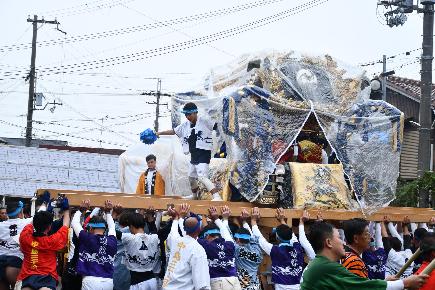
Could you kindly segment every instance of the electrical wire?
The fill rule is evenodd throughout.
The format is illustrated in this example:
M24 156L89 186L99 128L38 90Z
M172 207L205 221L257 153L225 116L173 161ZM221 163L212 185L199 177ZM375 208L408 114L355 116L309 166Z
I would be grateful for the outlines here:
M98 1L92 2L88 4L87 3L70 8L66 8L39 13L39 14L49 16L55 16L59 17L60 16L65 17L78 15L82 14L89 13L105 9L108 9L116 7L122 4L131 2L136 0L114 0L116 1L110 0L111 1L104 0L106 1ZM107 1L109 3L103 3Z
M64 41L64 43L69 43L94 40L110 37L118 36L126 34L150 30L165 27L169 27L185 23L196 21L203 19L209 19L232 14L242 11L260 7L284 1L286 0L262 0L255 2L206 12L162 21L157 21L153 19L154 22L149 24L134 26L111 30L81 35L71 36L67 36L66 39L60 38L43 41L39 41L37 44L38 47L43 47L57 45ZM31 49L31 43L22 43L20 44L9 45L0 47L0 53L8 51L16 51L24 49ZM144 16L149 17L143 13L124 4L119 4L126 8L134 11Z
M79 83L69 82L65 81L61 81L49 79L45 79L39 78L40 82L42 80L50 82L54 82L64 84L69 84L81 87L88 87L99 88L115 90L124 90L137 92L137 94L141 94L139 93L144 91L145 90L139 89L127 88L123 88L108 86L104 86L95 84Z
M162 47L138 52L125 55L85 62L62 66L53 67L49 67L38 69L39 74L44 76L62 73L70 73L113 66L138 61L145 60L153 57L160 56L181 51L223 39L237 35L287 18L318 6L329 1L327 0L313 0L306 3L273 15L256 20L243 25L191 40ZM20 73L6 73L2 78L13 79L22 77Z
M397 56L404 55L409 55L414 52L417 51L422 50L422 48L417 48L415 49L403 52L390 56L387 57L386 60L393 59L397 57ZM383 60L379 59L374 61L368 62L361 64L358 65L362 67L377 65L375 64L383 63Z
M106 126L104 126L97 123L99 122L94 121L90 121L100 126L101 126L101 128L117 135L126 140L131 141L129 142L133 142L135 141L127 137L112 130ZM63 100L59 98L63 105L85 118L90 118L84 114L67 103Z
M170 29L174 32L177 32L192 39L195 38L179 29L173 28L172 26L168 25L161 21L159 21L140 11L136 9L131 8L126 5L121 5L126 8L134 11L147 18L147 19L151 19L151 20L156 22L161 23L166 27ZM208 46L231 57L235 57L235 55L227 51L210 44L205 44ZM207 20L210 20L210 18L207 18Z
M117 143L98 139L88 138L81 136L76 136L69 133L62 133L44 129L38 128L32 128L35 130L48 133L57 134L63 136L80 139L82 140L91 141L95 142L108 144L118 146L128 146L128 144L122 143ZM2 120L0 120L0 123L13 127L24 129L26 129L26 127Z

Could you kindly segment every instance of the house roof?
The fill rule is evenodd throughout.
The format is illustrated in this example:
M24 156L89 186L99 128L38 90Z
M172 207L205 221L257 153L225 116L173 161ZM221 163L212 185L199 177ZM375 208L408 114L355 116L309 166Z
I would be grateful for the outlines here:
M421 95L420 85L420 81L406 78L393 76L389 76L387 79L387 87L396 91L403 94L419 103ZM432 85L432 107L435 107L435 85Z

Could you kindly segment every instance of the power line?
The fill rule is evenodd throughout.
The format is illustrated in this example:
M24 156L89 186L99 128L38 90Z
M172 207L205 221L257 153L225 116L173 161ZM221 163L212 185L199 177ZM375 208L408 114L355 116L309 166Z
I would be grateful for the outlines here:
M114 57L85 62L62 66L43 68L39 70L39 73L44 76L62 73L70 73L113 66L148 59L153 57L160 56L181 51L223 39L230 37L282 20L294 15L301 13L307 10L328 2L328 0L313 0L306 3L273 15L232 28L191 40L162 47ZM14 79L22 77L20 73L16 73L6 72L4 78L9 79Z
M401 55L409 55L414 52L417 51L421 50L421 48L417 48L412 50L399 53L395 55L390 56L386 58L387 60L396 58L397 57ZM368 66L372 66L374 65L383 63L383 60L379 59L377 60L361 64L358 65L362 67Z
M118 133L110 129L106 126L100 125L98 122L94 121L90 121L94 123L95 123L100 126L101 126L102 129L106 130L115 134L121 137L126 140L131 141L129 142L134 142L133 140ZM60 101L67 107L71 110L82 116L83 117L88 118L90 118L78 110L74 108L63 100L59 98Z
M207 19L228 15L246 10L260 7L284 1L285 0L263 0L255 2L206 12L162 21L157 21L151 18L155 22L148 24L128 27L100 32L81 35L71 36L65 38L60 38L37 42L39 47L58 45L61 43L69 43L94 40L110 37L118 36L126 34L155 29L163 27L169 27L180 24ZM26 43L20 43L22 44L17 44L0 47L0 53L8 51L16 51L30 48L32 44ZM148 17L147 15L135 9L129 7L124 4L119 4L124 7L132 10L144 16Z
M97 1L80 5L75 6L73 7L54 10L43 13L38 14L49 16L58 16L56 17L62 16L64 17L77 15L87 13L89 13L105 9L109 9L123 4L124 3L128 3L136 0L112 0L108 1L104 0L102 1ZM109 3L103 3L107 1Z
M140 113L138 114L134 114L117 116L110 117L108 114L106 117L107 120L114 120L131 118L135 118L139 116L142 116L150 114L151 113ZM92 120L97 120L102 118L98 118L80 119L75 118L73 119L71 118L69 119L54 120L47 122L50 124L55 124L61 122L75 121L73 122L79 121L88 122Z
M55 134L56 134L69 137L74 138L80 139L88 141L99 142L112 145L119 146L126 146L129 144L121 143L116 143L97 139L82 137L84 136L76 136L69 133L62 133L44 129L38 128L34 128L34 130ZM21 126L4 120L0 120L0 123L13 127L24 129L26 128L25 126Z
M135 91L139 93L144 91L142 90L144 89L123 88L121 88L109 86L103 86L95 84L79 83L69 82L65 81L61 81L49 79L44 79L44 81L53 82L64 84L69 84L81 87L88 87L101 88L115 90L120 90Z

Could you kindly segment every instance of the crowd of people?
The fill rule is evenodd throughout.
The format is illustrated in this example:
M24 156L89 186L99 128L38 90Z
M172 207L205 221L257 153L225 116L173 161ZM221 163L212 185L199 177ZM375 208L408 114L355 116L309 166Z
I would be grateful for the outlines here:
M0 217L0 289L37 289L132 290L147 289L242 289L246 290L265 289L264 276L269 275L274 289L302 289L306 290L331 289L435 289L435 275L419 274L435 258L435 235L432 231L435 219L430 220L429 226L422 223L418 225L405 218L403 222L394 224L386 217L380 222L370 222L357 218L332 224L324 221L318 216L312 220L306 210L298 220L287 220L283 209L276 209L276 215L279 225L271 231L261 225L261 209L243 210L239 217L233 217L228 206L210 207L208 216L201 216L192 212L186 203L176 208L170 205L166 211L155 211L151 209L123 209L121 205L113 205L111 201L106 201L104 208L92 207L89 201L83 201L79 208L70 209L67 198L52 199L47 192L40 198L35 216L24 219L22 203L9 203ZM423 252L404 272L400 270L418 248ZM267 259L269 267L259 272L262 261Z

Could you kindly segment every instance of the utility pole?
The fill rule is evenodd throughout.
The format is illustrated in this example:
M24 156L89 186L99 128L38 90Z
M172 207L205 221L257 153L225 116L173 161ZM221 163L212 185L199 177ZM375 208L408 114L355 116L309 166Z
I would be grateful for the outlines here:
M424 5L423 12L423 44L422 46L423 52L421 56L421 94L419 112L420 133L419 138L418 171L418 177L422 177L425 172L430 170L431 144L431 116L432 78L433 45L434 10L434 1L420 1ZM420 189L419 198L419 207L429 207L429 191L427 190Z
M160 105L161 87L161 80L159 77L157 80L156 101L156 112L154 128L155 132L158 132L159 130L159 119Z
M47 21L43 19L38 20L37 14L36 16L35 14L33 20L29 17L26 22L32 22L33 27L32 48L31 61L30 72L28 77L29 81L29 93L27 113L26 135L26 139L25 146L29 147L31 145L32 135L32 129L33 115L34 105L35 83L35 72L36 50L37 34L38 26L37 28L38 23L45 24L45 23L50 24L54 24L58 25L60 23L56 20L52 21Z
M168 106L168 103L160 103L160 97L164 96L168 97L172 97L173 95L172 94L164 93L161 92L161 79L159 78L155 78L157 81L157 89L154 93L154 91L144 92L139 95L154 96L156 96L156 101L154 102L145 102L148 104L156 105L155 112L156 116L155 114L154 128L155 132L158 132L159 128L160 106L164 105Z
M397 6L395 10L392 9L383 15L386 17L387 23L390 27L402 25L406 22L407 18L405 14L414 12L423 13L423 39L421 61L421 78L420 87L421 91L419 111L419 121L420 125L419 134L418 169L417 173L418 177L422 177L425 172L430 170L431 144L431 121L432 117L431 110L432 84L433 39L434 13L434 8L435 0L421 0L420 4L424 6L421 8L417 5L413 5L414 0L384 0L377 3L385 7ZM429 207L429 192L423 189L419 189L419 207Z
M382 88L382 100L385 101L386 101L386 75L385 77L386 69L386 55L383 55L383 65Z

